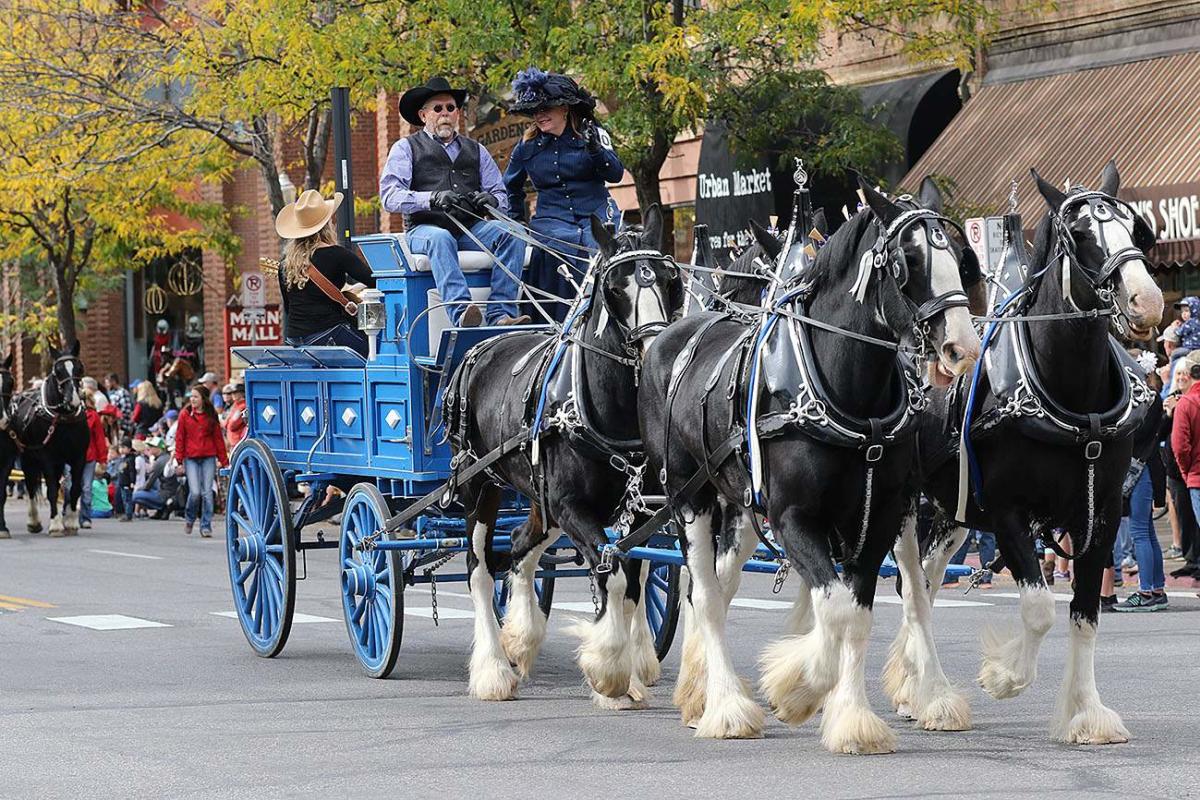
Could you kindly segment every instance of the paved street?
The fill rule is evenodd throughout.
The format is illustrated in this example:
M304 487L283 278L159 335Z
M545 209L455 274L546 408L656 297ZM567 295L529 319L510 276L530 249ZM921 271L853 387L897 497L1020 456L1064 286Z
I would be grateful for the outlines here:
M7 515L14 539L0 542L0 798L403 796L647 797L712 796L858 798L954 796L1033 797L1197 797L1200 751L1194 712L1200 645L1200 600L1179 589L1168 613L1104 617L1097 660L1102 697L1122 714L1135 739L1129 745L1079 750L1050 743L1046 730L1063 664L1065 608L1041 653L1039 682L1017 700L994 702L973 685L979 629L988 623L1016 624L1016 601L1002 585L988 592L952 593L938 616L941 653L951 679L969 687L977 728L966 734L926 734L888 715L899 735L900 752L884 757L833 757L820 747L815 722L794 730L772 720L763 741L700 742L681 726L668 700L681 648L676 644L651 710L620 714L593 710L571 659L572 643L560 632L571 611L556 610L535 678L513 703L484 704L465 697L465 664L471 632L470 604L460 583L439 591L444 620L437 630L428 616L428 588L410 591L401 659L391 679L377 682L362 675L345 638L331 553L310 554L308 579L299 584L298 620L283 656L269 661L253 656L234 620L220 614L231 609L222 539L184 537L180 523L97 521L95 529L58 541L25 534L22 503L12 503ZM784 622L767 578L750 575L740 596L764 607L737 606L731 614L732 640L741 674L753 677L757 654ZM898 605L880 602L868 668L872 703L885 710L878 674L899 619ZM560 582L557 602L587 603L586 581ZM880 598L895 600L892 582L881 583Z

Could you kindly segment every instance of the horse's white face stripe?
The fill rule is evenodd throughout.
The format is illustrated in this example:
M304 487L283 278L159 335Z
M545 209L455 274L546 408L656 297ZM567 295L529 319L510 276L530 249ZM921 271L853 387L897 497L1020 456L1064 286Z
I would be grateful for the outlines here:
M1120 301L1126 313L1130 313L1128 298L1137 297L1144 300L1157 295L1161 304L1161 290L1149 272L1147 259L1143 258L1136 258L1124 262L1119 269L1121 284ZM1132 234L1133 220L1127 227L1125 222L1118 218L1102 221L1098 220L1089 212L1084 211L1084 216L1087 220L1090 231L1098 245L1103 242L1105 258L1122 250L1136 248Z
M932 296L936 297L952 291L963 291L962 280L958 262L951 250L944 248L932 248L931 269L931 282ZM955 307L945 311L943 315L945 323L945 343L956 345L965 353L978 353L980 343L967 308ZM931 249L924 226L917 226L914 231L914 239L923 252L927 252ZM947 368L955 366L947 363Z

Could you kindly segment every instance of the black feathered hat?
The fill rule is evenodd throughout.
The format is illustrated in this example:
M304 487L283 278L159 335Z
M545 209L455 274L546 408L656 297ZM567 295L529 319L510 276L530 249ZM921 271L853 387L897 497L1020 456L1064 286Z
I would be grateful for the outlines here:
M407 121L416 126L424 126L418 114L420 110L431 97L441 94L450 94L460 108L464 105L467 95L466 89L454 89L445 78L440 76L434 76L426 84L407 90L398 102L399 113Z
M595 99L577 84L575 80L565 75L546 72L534 67L519 72L512 83L513 99L509 109L514 113L530 114L540 108L554 106L570 106L587 118L592 116L596 105Z

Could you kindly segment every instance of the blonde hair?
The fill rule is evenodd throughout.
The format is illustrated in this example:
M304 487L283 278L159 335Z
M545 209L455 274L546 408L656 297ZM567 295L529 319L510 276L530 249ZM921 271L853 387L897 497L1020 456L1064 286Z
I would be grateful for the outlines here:
M309 282L308 272L312 255L318 247L337 244L336 234L332 217L321 230L307 237L288 240L281 265L285 287L289 289L301 289Z
M144 403L148 406L155 408L161 408L163 404L152 382L145 380L138 383L135 392L135 401Z
M571 106L566 106L567 115L567 127L574 131L577 136L582 136L582 130L584 117ZM537 137L540 131L535 122L531 122L527 128L523 136L523 141L529 141Z

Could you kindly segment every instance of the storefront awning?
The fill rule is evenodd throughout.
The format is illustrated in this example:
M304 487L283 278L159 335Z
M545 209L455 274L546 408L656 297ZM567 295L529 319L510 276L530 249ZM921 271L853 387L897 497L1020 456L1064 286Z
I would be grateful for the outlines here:
M1107 159L1115 157L1122 176L1121 196L1134 203L1156 230L1162 243L1151 254L1160 264L1200 263L1200 146L1200 105L1196 102L1195 87L1200 84L1200 51L1008 83L984 84L907 175L901 185L912 190L926 174L938 174L954 181L954 203L999 213L1005 206L1011 179L1019 180L1019 210L1029 225L1046 206L1028 176L1031 166L1053 184L1068 180L1093 185Z

